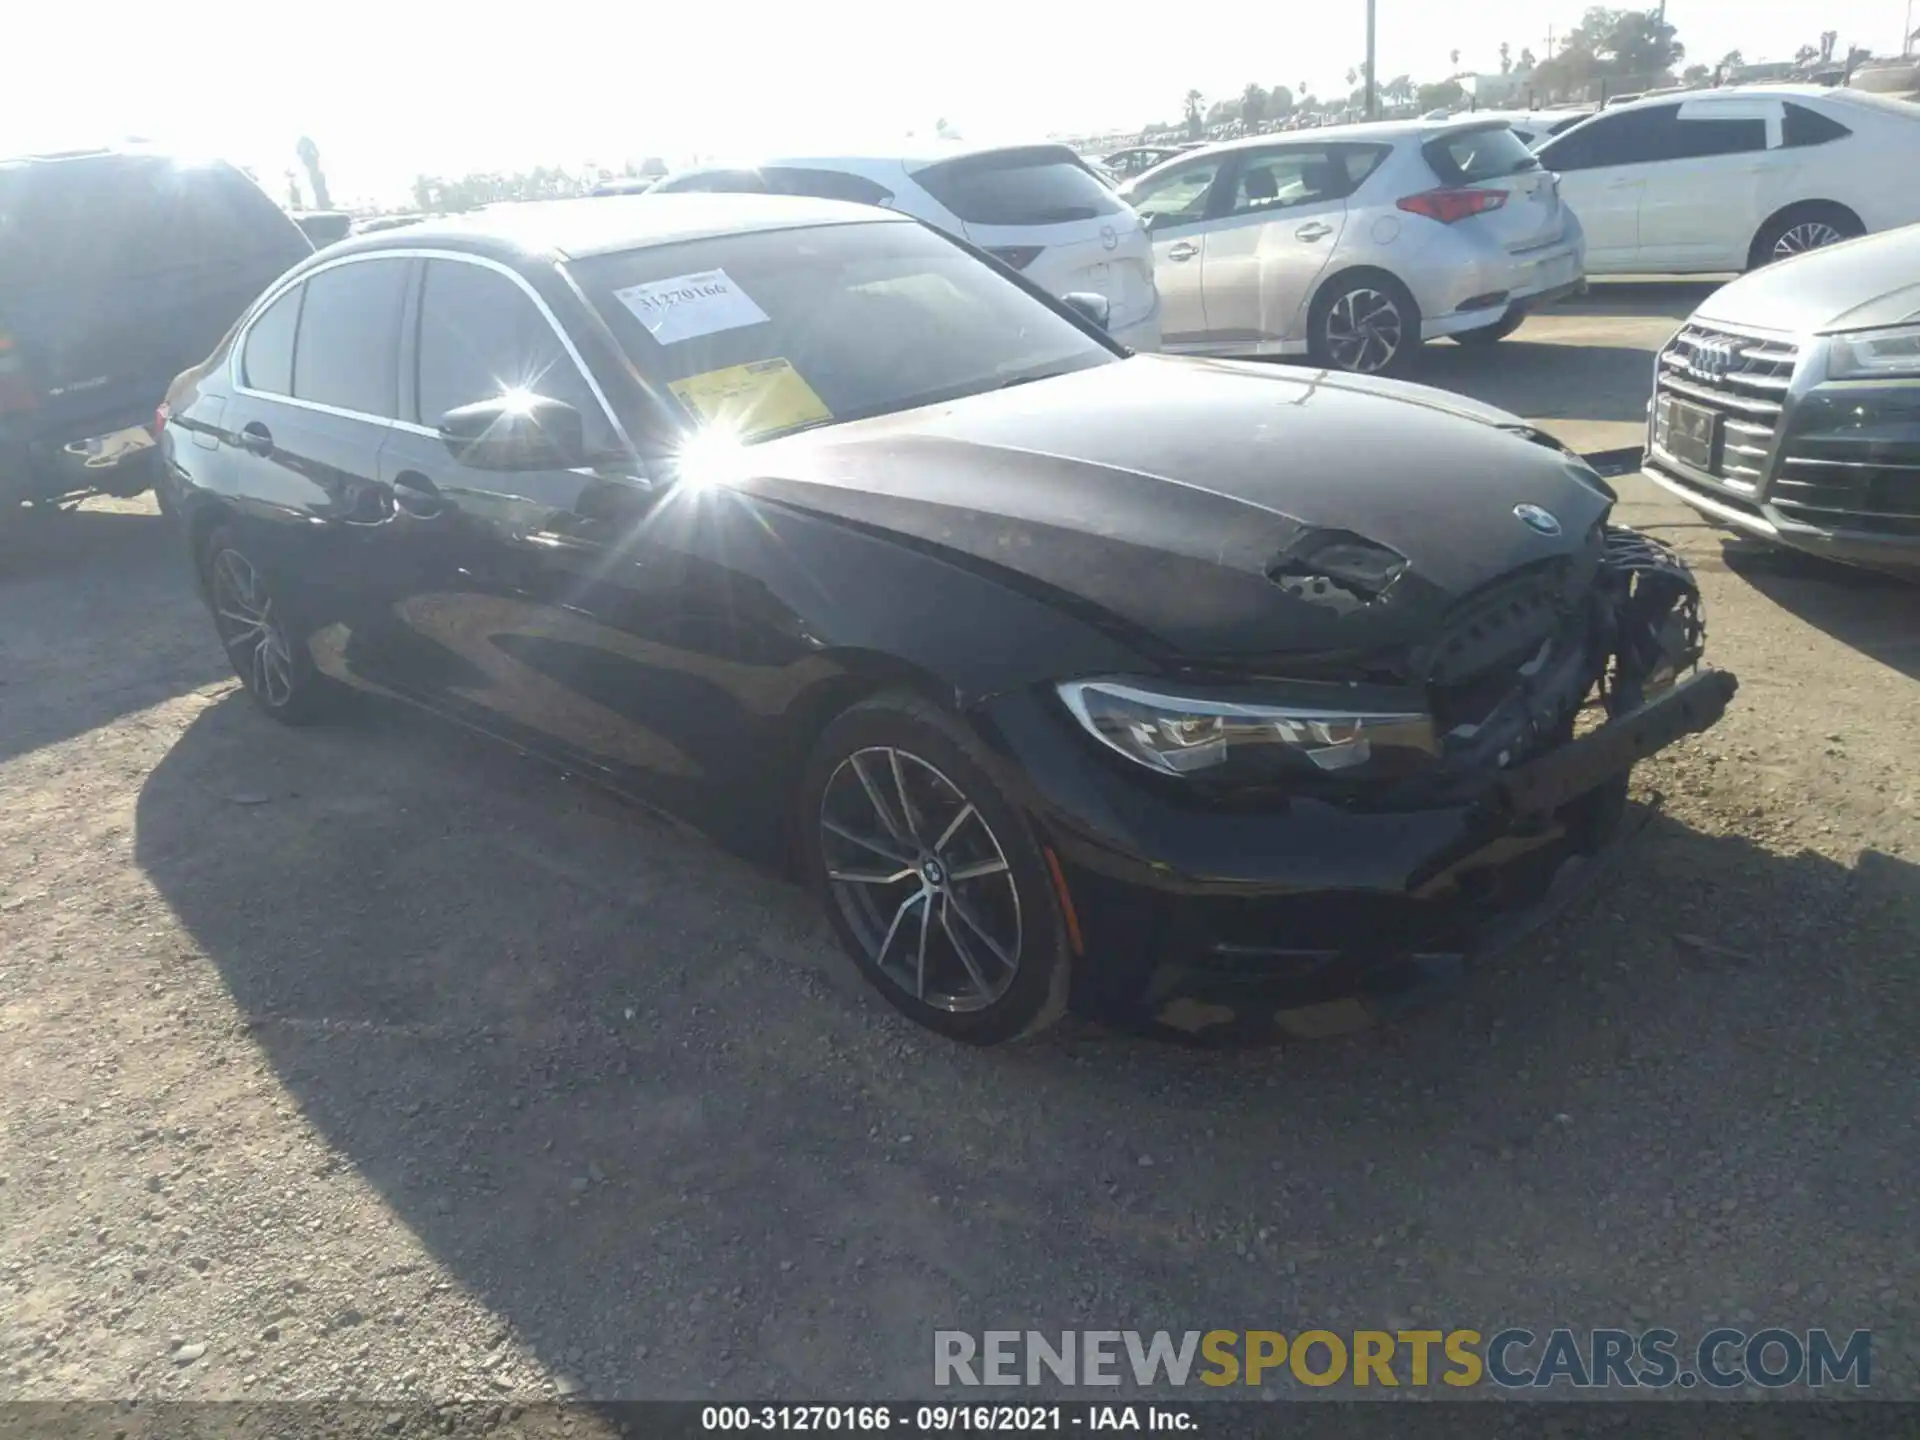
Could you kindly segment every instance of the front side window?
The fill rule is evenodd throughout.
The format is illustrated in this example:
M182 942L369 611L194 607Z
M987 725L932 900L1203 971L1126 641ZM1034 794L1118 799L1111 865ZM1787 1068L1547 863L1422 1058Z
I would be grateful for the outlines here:
M1570 171L1664 161L1680 155L1678 103L1603 114L1549 141L1538 153L1540 163L1551 170Z
M1126 193L1127 202L1150 228L1163 229L1169 226L1197 222L1205 218L1209 194L1223 162L1221 158L1215 157L1186 163L1138 181Z
M690 420L745 439L903 410L1115 361L1120 357L1046 302L926 226L878 219L867 222L741 234L592 257L571 269L642 376L677 398Z
M304 290L304 284L296 284L281 295L256 318L247 332L242 349L241 364L243 383L250 389L276 395L291 395L295 338Z
M293 397L360 414L385 418L396 418L399 324L409 262L399 258L359 260L319 271L305 281L291 376Z
M601 405L545 315L513 279L488 267L466 262L436 259L428 261L421 294L417 340L416 422L434 428L448 411L522 390L567 403L580 412L589 449L595 453L613 451L618 441Z
M1343 148L1315 146L1249 154L1240 165L1228 214L1236 215L1261 213L1341 200L1351 193L1357 184L1378 162L1378 153L1365 147Z

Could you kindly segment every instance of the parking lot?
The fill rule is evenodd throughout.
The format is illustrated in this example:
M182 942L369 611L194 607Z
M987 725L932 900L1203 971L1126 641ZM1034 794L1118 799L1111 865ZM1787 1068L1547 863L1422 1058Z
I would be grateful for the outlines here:
M1873 1328L1873 1393L1920 1398L1920 1075L1914 1064L1920 978L1920 591L1737 544L1630 478L1619 517L1678 543L1707 594L1711 659L1742 677L1727 721L1636 772L1637 832L1585 899L1475 972L1464 996L1394 1026L1277 1048L1195 1051L1070 1024L1030 1047L975 1053L916 1032L858 980L806 898L691 836L435 721L374 709L335 727L288 732L259 717L228 673L168 528L147 501L102 503L0 537L0 1257L0 1394L17 1397L921 1395L931 1388L932 1329L1555 1326ZM1586 451L1637 443L1654 351L1708 287L1616 283L1481 351L1434 345L1411 377L1508 406Z

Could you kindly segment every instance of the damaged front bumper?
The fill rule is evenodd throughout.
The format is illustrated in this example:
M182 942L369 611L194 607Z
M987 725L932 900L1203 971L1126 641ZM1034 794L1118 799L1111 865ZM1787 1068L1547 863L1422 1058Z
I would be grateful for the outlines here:
M1140 783L1095 752L1036 695L1006 694L984 707L983 728L1011 762L1005 773L1053 854L1081 952L1073 990L1076 1009L1122 1023L1156 1023L1207 1036L1297 1032L1301 1017L1359 998L1378 1012L1450 987L1471 955L1551 909L1575 870L1605 848L1620 827L1631 765L1719 721L1738 685L1732 674L1711 670L1678 680L1677 672L1700 659L1698 591L1671 552L1620 531L1625 569L1603 578L1607 646L1571 698L1605 706L1606 722L1574 739L1562 681L1535 670L1536 685L1471 745L1479 763L1470 774L1450 765L1444 784L1384 806L1379 799L1299 794L1259 807L1224 807L1174 785Z

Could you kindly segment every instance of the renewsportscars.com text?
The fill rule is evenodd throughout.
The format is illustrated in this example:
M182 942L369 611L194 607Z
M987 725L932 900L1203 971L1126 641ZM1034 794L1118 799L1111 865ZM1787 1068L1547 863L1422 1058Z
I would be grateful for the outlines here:
M1865 1389L1871 1383L1871 1331L1713 1328L1688 1343L1673 1329L1554 1329L1542 1332L1510 1327L1487 1334L1473 1329L1242 1331L935 1331L934 1380L937 1386L1118 1386L1130 1382L1137 1387L1306 1385L1311 1387L1494 1386L1511 1389L1735 1388L1749 1383L1767 1389L1842 1385Z

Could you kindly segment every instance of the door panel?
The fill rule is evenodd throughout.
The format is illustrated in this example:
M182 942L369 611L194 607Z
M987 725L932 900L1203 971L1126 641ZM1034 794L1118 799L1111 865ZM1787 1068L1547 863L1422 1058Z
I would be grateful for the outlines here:
M1751 239L1769 211L1768 201L1790 159L1780 148L1780 108L1777 102L1718 100L1682 105L1675 128L1677 158L1647 167L1647 181L1640 208L1640 247L1643 264L1685 270L1744 269Z
M1224 196L1216 195L1216 207L1227 213L1209 223L1205 240L1203 291L1212 348L1253 349L1276 345L1304 332L1303 313L1307 298L1337 249L1345 227L1350 174L1344 158L1323 147L1293 146L1245 153L1223 181Z
M1640 210L1649 165L1591 168L1563 173L1560 178L1561 200L1580 221L1585 234L1587 269L1594 272L1630 270L1638 261Z
M1203 242L1210 197L1224 160L1220 157L1205 157L1164 166L1138 179L1124 194L1147 225L1153 248L1154 278L1160 295L1162 345L1170 350L1203 348L1210 325L1203 300Z

